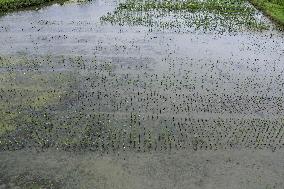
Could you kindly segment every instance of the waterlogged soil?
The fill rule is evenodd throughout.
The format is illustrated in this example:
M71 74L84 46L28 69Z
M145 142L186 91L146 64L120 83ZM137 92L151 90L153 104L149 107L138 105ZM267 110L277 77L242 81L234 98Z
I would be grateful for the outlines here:
M266 18L246 2L238 6L250 13L228 17L223 11L232 11L232 6L221 12L203 8L199 10L182 10L160 9L156 7L149 9L131 8L114 1L92 1L79 3L69 2L64 4L5 14L0 19L0 188L259 188L283 188L283 180L284 112L283 90L284 80L284 32L280 31Z

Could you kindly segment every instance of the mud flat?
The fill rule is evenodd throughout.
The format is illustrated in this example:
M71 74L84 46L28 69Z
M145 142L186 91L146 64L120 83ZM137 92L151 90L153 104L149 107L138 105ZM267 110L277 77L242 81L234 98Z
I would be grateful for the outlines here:
M186 188L283 188L283 157L284 111L283 107L284 63L283 32L246 1L205 1L169 2L163 1L159 3L128 0L122 3L111 1L98 1L75 3L57 4L39 9L8 13L0 18L0 169L0 187L5 188Z

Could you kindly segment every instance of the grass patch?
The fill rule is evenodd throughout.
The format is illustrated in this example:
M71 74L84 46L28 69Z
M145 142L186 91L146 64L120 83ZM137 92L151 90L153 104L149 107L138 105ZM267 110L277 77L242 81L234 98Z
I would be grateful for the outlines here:
M249 1L259 9L263 11L267 15L281 25L284 26L284 1L282 0L251 0Z

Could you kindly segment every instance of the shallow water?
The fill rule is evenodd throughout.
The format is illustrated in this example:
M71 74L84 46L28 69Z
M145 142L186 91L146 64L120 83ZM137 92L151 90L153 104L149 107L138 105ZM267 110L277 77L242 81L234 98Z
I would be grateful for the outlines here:
M0 19L0 188L95 188L176 188L258 188L283 188L283 160L284 131L283 127L284 107L283 95L284 77L284 34L274 28L273 24L260 14L256 16L269 25L269 29L260 31L247 29L228 31L225 23L223 31L198 29L184 25L180 27L161 27L161 22L151 27L144 24L124 24L101 22L101 17L114 12L119 3L112 1L91 1L91 2L56 4L37 9L8 13ZM164 19L171 20L176 14L172 13Z
M118 5L115 1L93 1L85 3L68 3L61 6L57 4L39 9L10 13L0 18L1 90L2 108L5 130L2 134L2 149L50 146L79 149L89 148L102 151L131 150L140 151L188 148L198 149L249 148L267 148L278 149L283 146L283 114L284 56L283 33L272 28L262 31L216 32L200 30L188 30L178 31L170 28L160 29L143 26L113 25L101 22L100 18L109 12L113 12ZM35 132L29 141L25 139L32 127Z

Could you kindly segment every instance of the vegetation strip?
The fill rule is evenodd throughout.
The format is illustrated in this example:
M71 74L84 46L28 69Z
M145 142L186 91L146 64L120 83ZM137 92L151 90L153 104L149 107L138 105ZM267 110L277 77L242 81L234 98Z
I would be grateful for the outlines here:
M157 1L149 0L145 1L137 0L129 0L124 3L121 3L113 13L109 13L100 19L104 22L108 22L112 24L126 25L140 25L159 28L167 28L172 29L176 27L179 31L182 27L187 28L193 28L208 31L224 32L225 31L233 32L247 30L260 30L267 29L267 25L256 17L257 13L254 8L248 6L248 1L240 1L232 0L226 1L222 0L218 1L209 0L203 1L188 0L184 1Z
M261 10L267 15L275 21L281 25L284 26L284 1L282 0L250 0L251 3L256 7Z
M143 1L143 2L135 0L131 0L123 4L119 7L120 10L123 9L134 11L147 11L151 10L160 9L171 11L181 10L185 10L193 12L194 11L198 11L203 10L216 12L223 13L233 13L246 12L253 13L253 9L250 8L243 5L242 1L230 1L226 2L222 1L214 1L210 0L199 2L201 1L194 1L190 0L184 1L152 1L154 0L147 1Z

